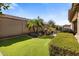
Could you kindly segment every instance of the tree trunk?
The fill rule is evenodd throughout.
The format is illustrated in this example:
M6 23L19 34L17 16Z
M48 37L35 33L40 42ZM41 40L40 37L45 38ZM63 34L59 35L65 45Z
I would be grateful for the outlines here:
M34 32L36 32L34 25L33 28Z

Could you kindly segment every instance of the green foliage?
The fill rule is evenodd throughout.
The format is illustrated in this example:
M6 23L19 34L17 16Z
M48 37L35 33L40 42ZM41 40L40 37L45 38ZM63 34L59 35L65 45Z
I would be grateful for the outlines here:
M3 13L1 12L0 12L1 15Z
M54 37L50 35L42 35L44 36L39 36L39 38L44 39L53 39Z
M10 3L0 3L0 14L2 14L2 10L8 10L10 6Z
M51 47L51 45L54 46L64 49L71 51L76 51L74 52L79 53L79 45L76 39L72 34L68 33L58 33L58 35L54 38L53 39L52 41L51 39L50 45ZM51 48L50 47L50 49L51 49ZM56 52L57 52L57 51L56 50Z
M49 20L48 23L48 25L54 28L55 28L55 22L53 20Z
M71 29L63 28L62 31L63 32L75 34L75 32Z
M30 31L31 29L35 32L39 30L39 28L42 28L43 26L43 20L38 17L37 19L32 19L27 21L26 24L27 27Z
M31 32L39 33L40 31L44 32L42 33L46 35L54 32L55 32L56 28L55 27L55 22L51 20L47 23L43 22L43 18L42 20L38 15L37 19L31 19L26 22L26 26L30 31Z
M56 30L61 31L62 31L62 26L58 25L55 25Z
M29 30L32 29L35 31L36 25L37 27L36 20L28 20L26 24L26 25Z

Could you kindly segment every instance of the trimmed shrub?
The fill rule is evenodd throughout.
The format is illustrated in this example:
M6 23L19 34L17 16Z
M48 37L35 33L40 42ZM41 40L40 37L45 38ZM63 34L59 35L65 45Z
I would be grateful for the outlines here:
M66 33L58 33L58 34L54 39L53 37L53 41L52 39L49 45L49 49L50 55L51 55L55 56L53 55L58 56L60 55L61 56L66 56L66 55L70 56L74 55L72 56L77 55L79 55L79 45L76 39L73 35L74 34Z
M70 33L75 34L75 32L71 29L65 28L61 30L63 31L62 32Z

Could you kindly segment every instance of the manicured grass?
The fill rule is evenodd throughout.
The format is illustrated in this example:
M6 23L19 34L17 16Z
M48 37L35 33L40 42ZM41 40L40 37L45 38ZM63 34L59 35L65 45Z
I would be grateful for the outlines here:
M51 39L41 39L40 41L40 38L17 38L19 39L14 38L9 40L0 41L0 47L1 45L0 49L0 53L2 53L2 55L9 56L48 56L49 54L49 49L48 51L49 47L48 49L48 44L50 40ZM28 39L30 40L27 40Z

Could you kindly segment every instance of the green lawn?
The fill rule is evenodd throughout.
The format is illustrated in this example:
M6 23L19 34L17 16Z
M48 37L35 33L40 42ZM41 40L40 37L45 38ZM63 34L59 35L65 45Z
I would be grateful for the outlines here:
M48 51L49 47L48 49L48 44L50 40L51 39L46 38L48 39L38 38L28 38L30 40L27 40L27 38L20 38L21 39L17 38L19 39L14 38L9 40L0 41L0 55L11 56L48 56L49 54L49 49ZM19 41L20 40L22 41Z

